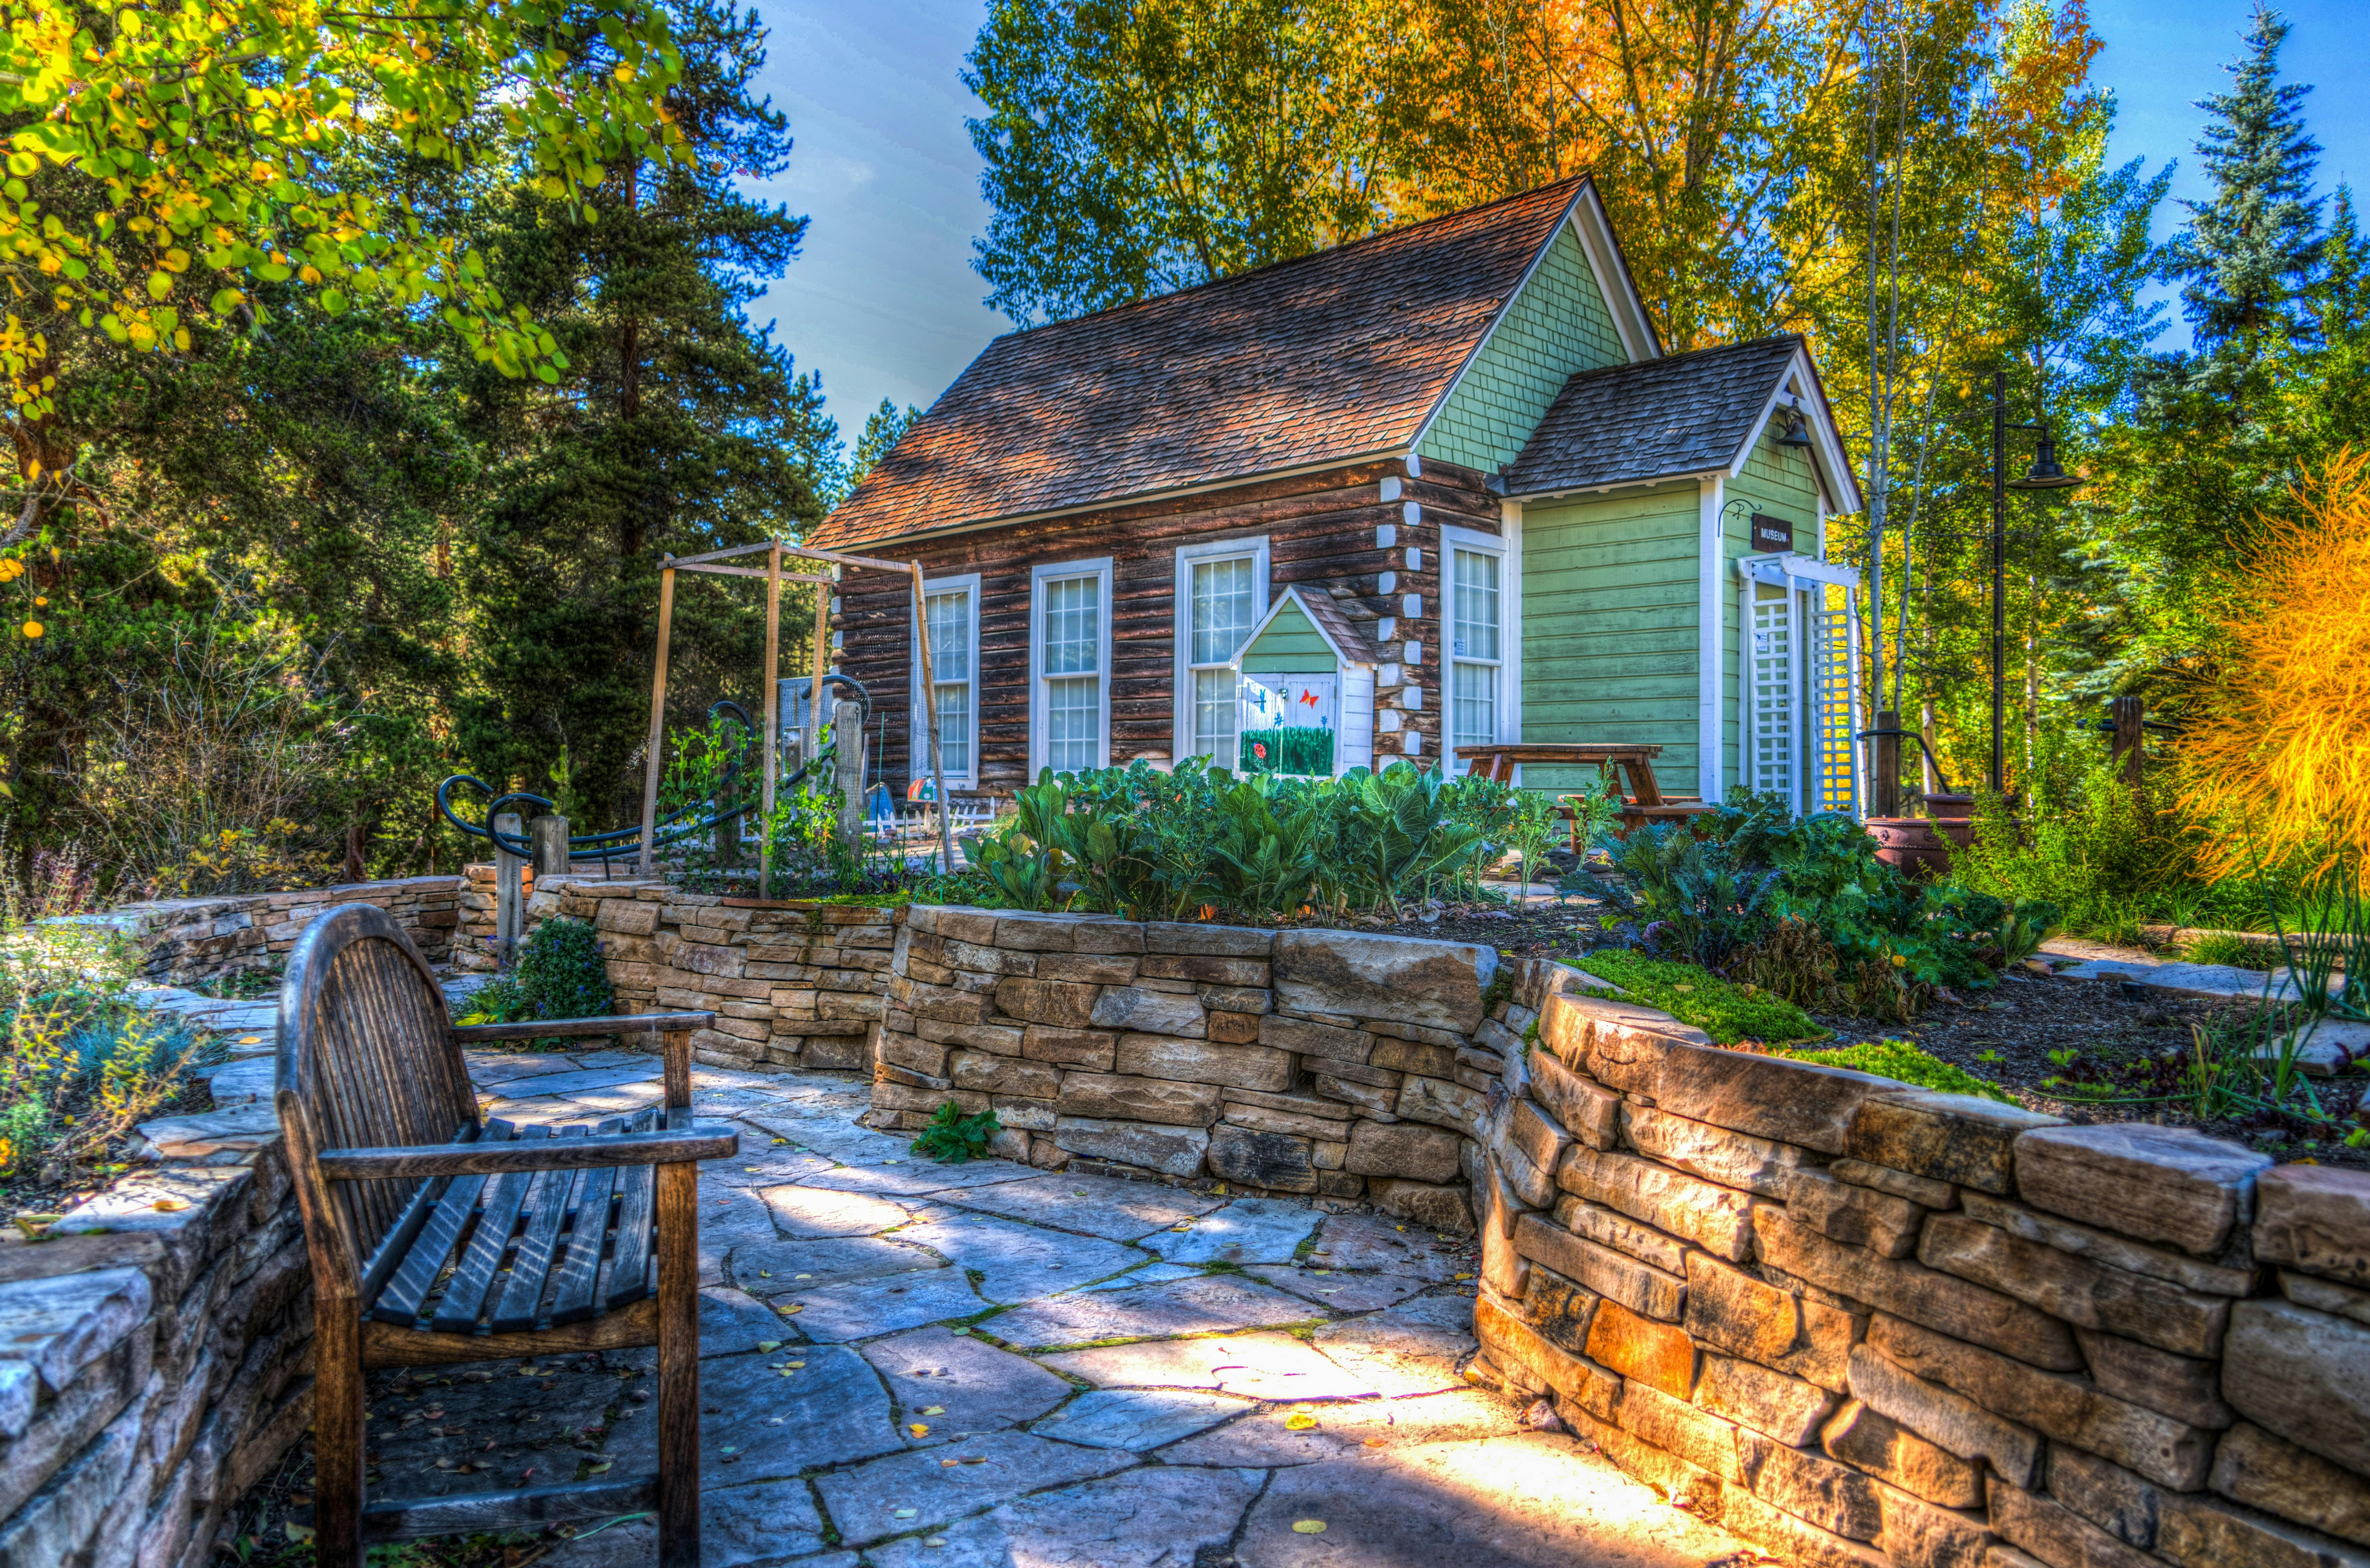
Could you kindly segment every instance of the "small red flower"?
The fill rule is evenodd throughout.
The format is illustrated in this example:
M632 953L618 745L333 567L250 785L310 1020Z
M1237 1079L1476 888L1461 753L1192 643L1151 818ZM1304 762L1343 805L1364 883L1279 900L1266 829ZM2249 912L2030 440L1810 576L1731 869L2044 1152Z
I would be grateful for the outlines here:
M1263 743L1254 742L1254 749L1255 757L1263 761L1267 755L1267 750Z

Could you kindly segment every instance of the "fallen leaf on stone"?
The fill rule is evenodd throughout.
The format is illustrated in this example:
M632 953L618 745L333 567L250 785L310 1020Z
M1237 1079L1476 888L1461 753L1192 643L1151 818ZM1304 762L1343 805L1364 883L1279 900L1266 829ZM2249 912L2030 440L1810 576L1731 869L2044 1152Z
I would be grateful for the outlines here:
M943 1407L934 1405L922 1408L920 1413L926 1415L937 1415L944 1413Z
M926 1423L914 1423L909 1425L908 1430L914 1437L918 1438L926 1436L930 1429Z
M168 1212L187 1210L190 1206L187 1200L169 1197L156 1199L153 1206L155 1210Z
M785 1145L789 1141L786 1139L777 1137L771 1139L771 1146L777 1146Z
M1311 1535L1323 1533L1327 1528L1325 1521L1315 1519L1302 1519L1294 1522L1291 1528L1296 1533Z
M1363 1446L1371 1448L1381 1448L1385 1446L1385 1439L1376 1436L1364 1440Z
M972 1331L967 1327L957 1327L950 1331L952 1334L959 1336L969 1335Z
M777 1340L762 1340L757 1342L756 1348L762 1353L769 1353L777 1348L783 1342Z
M807 1364L804 1360L794 1360L784 1363L785 1367L789 1369L803 1369Z
M1181 1232L1190 1230L1191 1227L1190 1222L1179 1223L1171 1227L1172 1230Z
M282 1523L282 1529L288 1540L294 1545L312 1541L316 1538L313 1528L288 1519Z
M985 1456L961 1456L961 1462L967 1465L984 1464L987 1462Z
M924 1539L923 1545L928 1548L944 1548L949 1543L946 1537L929 1537Z
M909 1518L916 1516L917 1510L910 1507L894 1509L892 1516L896 1518Z
M947 1459L940 1461L941 1468L957 1468L961 1461L954 1459Z
M586 1470L587 1474L598 1474L605 1472L613 1468L615 1460L604 1460L599 1462L587 1465Z
M1288 1416L1284 1424L1288 1430L1300 1431L1317 1428L1319 1424L1315 1415L1303 1413L1296 1413Z
M813 1276L810 1273L800 1273L793 1276L794 1279L811 1279Z
M242 1045L251 1045L260 1043L260 1037L257 1036L248 1036L240 1037L238 1043Z
M803 1310L801 1304L790 1304L777 1308L777 1312L781 1315L795 1315Z

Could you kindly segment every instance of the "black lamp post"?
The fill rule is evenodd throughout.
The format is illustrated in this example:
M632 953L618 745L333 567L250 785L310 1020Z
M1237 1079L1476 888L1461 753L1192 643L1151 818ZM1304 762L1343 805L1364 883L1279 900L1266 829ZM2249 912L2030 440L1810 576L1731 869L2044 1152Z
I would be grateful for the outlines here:
M1992 516L1991 750L1988 785L1995 795L2005 795L2005 645L2006 492L2010 489L2053 496L2079 486L2084 482L2058 465L2053 436L2046 422L2009 423L2005 417L2006 372L1996 370L1993 377ZM2037 431L2039 436L2035 459L2023 476L2012 481L2005 479L2007 432L2011 429Z

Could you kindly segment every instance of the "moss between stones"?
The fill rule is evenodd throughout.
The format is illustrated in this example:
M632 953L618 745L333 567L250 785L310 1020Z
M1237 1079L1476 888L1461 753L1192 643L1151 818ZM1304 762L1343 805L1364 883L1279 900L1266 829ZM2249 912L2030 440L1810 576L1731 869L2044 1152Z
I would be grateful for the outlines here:
M1587 972L1610 982L1628 998L1668 1012L1683 1022L1702 1029L1716 1044L1735 1045L1747 1040L1775 1045L1823 1040L1830 1034L1792 1003L1770 992L1734 985L1697 966L1613 950L1598 950L1579 959ZM1616 993L1592 990L1589 994L1603 996Z

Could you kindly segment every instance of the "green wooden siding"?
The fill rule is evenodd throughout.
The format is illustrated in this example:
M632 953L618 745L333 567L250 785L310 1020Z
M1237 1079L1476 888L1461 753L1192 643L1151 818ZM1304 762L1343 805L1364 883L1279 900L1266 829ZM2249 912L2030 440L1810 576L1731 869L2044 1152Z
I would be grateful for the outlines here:
M1662 745L1654 771L1666 794L1693 794L1697 789L1699 738L1700 491L1691 481L1524 507L1522 527L1522 739L1530 743L1628 742ZM1523 778L1528 787L1576 789L1593 784L1595 770L1525 766Z
M1743 470L1725 486L1726 500L1744 503L1725 508L1724 554L1727 560L1755 552L1751 543L1750 515L1756 512L1784 517L1793 523L1794 553L1812 556L1820 555L1818 488L1807 448L1785 448L1775 443L1777 422L1773 420L1748 457ZM1738 586L1732 568L1724 567L1722 587L1724 672L1722 692L1725 778L1731 784L1742 782L1741 632Z
M1519 453L1569 378L1574 372L1629 361L1584 251L1568 223L1561 229L1534 274L1478 353L1419 448L1420 455L1491 473L1512 462Z
M1338 658L1325 640L1296 603L1286 603L1243 653L1240 667L1245 673L1279 673L1313 674L1338 670Z

